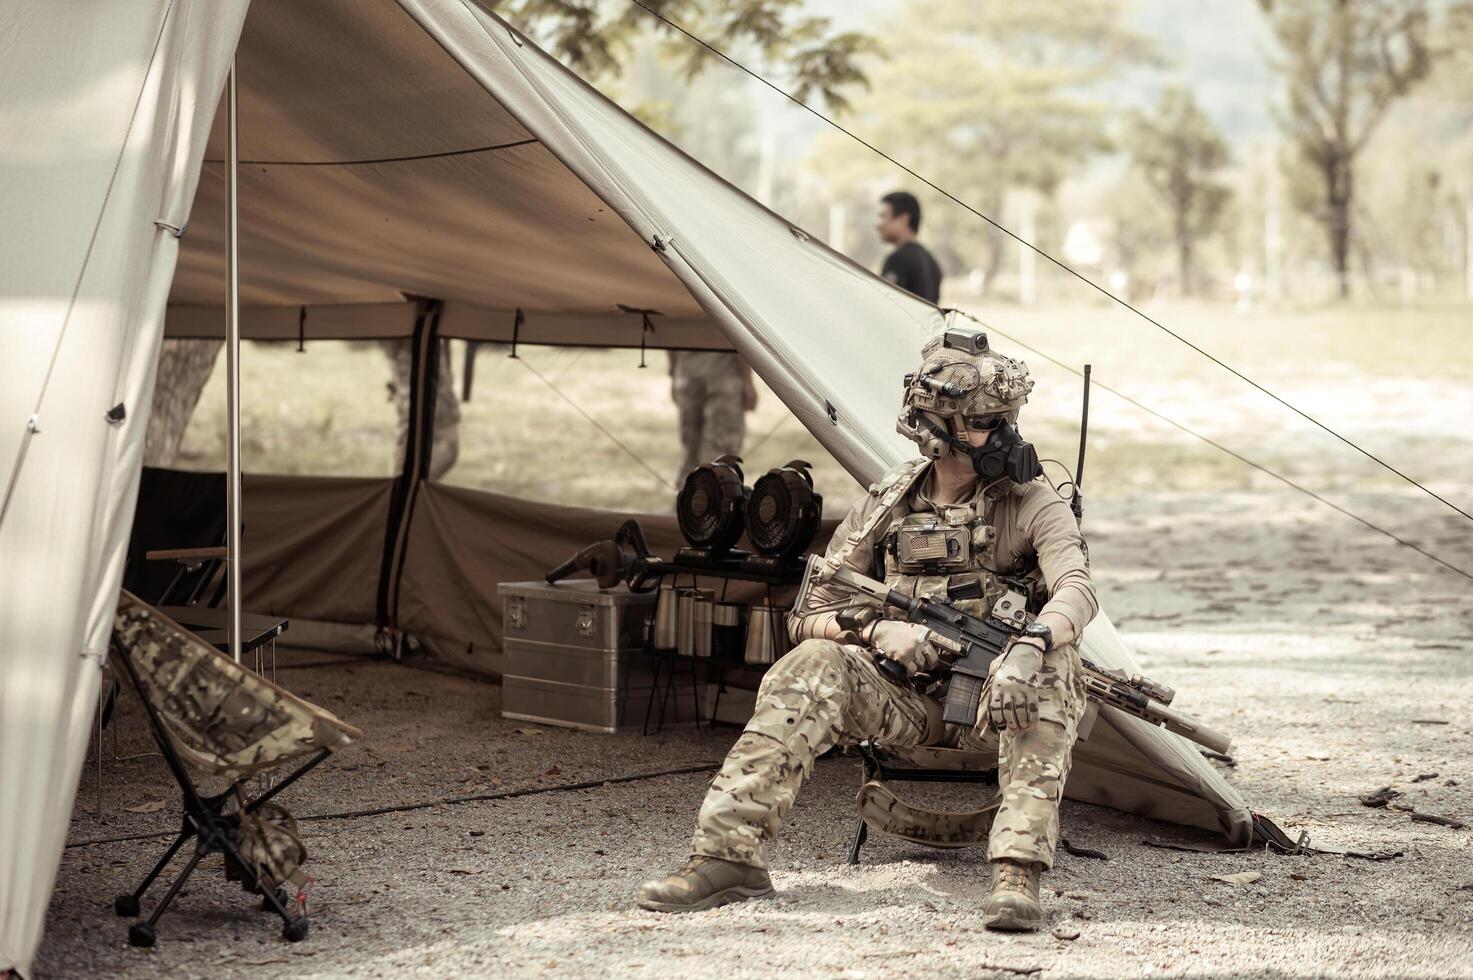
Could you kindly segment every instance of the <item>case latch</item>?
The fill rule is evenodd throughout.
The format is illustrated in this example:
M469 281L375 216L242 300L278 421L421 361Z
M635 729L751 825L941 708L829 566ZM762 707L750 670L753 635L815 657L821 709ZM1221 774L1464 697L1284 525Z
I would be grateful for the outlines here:
M526 629L526 598L519 596L513 596L508 599L506 610L506 627L511 629L522 630Z
M593 636L595 632L596 614L596 607L592 605L580 605L576 625L577 632L580 636L589 637Z

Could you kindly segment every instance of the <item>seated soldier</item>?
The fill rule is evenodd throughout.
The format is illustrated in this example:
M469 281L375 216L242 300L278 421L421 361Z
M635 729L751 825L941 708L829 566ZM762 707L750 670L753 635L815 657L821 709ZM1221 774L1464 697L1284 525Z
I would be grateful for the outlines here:
M978 594L956 604L981 617L1010 586L1028 594L1037 618L993 665L974 729L942 724L943 682L927 681L941 657L926 628L880 616L858 631L840 626L840 611L861 601L830 582L813 588L789 621L796 647L770 668L760 688L753 715L713 781L700 810L688 864L672 875L640 885L639 905L659 911L695 911L774 893L767 869L767 848L817 758L833 746L871 739L890 746L944 745L997 752L1001 802L990 832L991 891L983 910L984 925L994 929L1033 930L1044 921L1038 898L1039 874L1051 866L1059 833L1058 809L1085 700L1075 640L1098 610L1083 543L1070 507L1043 478L1033 447L1018 437L1017 416L1033 386L1024 364L990 350L981 331L952 329L923 346L921 370L907 378L900 430L918 443L924 456L893 469L854 506L833 536L824 561L875 576L905 594ZM913 677L902 686L880 669L880 658L896 661Z

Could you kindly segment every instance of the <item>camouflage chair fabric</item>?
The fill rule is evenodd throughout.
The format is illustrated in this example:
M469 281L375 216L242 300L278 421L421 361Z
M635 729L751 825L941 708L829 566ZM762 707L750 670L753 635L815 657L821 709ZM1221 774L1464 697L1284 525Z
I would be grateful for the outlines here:
M115 622L117 638L123 644L142 690L137 692L160 711L169 739L187 765L236 780L280 767L284 763L324 749L337 752L362 736L362 732L327 711L296 696L235 661L125 590L121 596Z
M917 770L984 773L995 769L996 757L980 751L938 746L899 747L872 744L865 748L873 764L868 768L880 767L880 774L867 778L857 794L856 805L863 824L876 833L918 844L940 848L961 848L982 845L988 841L993 820L1002 798L1000 790L978 810L954 812L921 807L899 798L883 780L883 774Z

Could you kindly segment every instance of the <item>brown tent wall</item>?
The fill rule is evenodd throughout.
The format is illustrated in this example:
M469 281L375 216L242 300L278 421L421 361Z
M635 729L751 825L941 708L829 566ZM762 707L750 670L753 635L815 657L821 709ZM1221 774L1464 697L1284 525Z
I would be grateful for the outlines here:
M462 667L484 673L501 673L502 606L497 593L497 583L541 579L547 570L595 540L609 536L631 516L640 522L652 552L668 559L684 544L673 515L634 514L556 505L441 484L422 485L411 524L397 612L400 629L433 642L438 653ZM750 602L764 596L764 587L747 583L731 583L727 598ZM838 521L826 520L815 547L822 548ZM701 587L722 588L721 581L700 579Z
M610 537L627 518L638 518L654 554L669 558L683 545L673 514L636 514L552 504L429 481L439 359L430 353L441 339L444 305L435 300L416 301L410 342L415 351L410 382L406 444L400 475L392 479L249 474L244 479L243 602L248 611L293 619L287 643L362 651L394 649L405 635L424 641L436 654L463 669L491 675L501 674L501 611L497 583L540 579L553 566L599 538ZM224 496L218 474L149 469L138 503L130 554L140 559L146 549L217 544ZM761 598L762 586L732 584L728 596L736 601ZM837 520L826 520L813 547L822 549ZM187 527L169 520L183 508L192 512ZM700 581L701 587L722 588L720 580Z
M243 603L253 612L354 625L374 623L389 503L395 480L262 475L243 478Z
M243 600L250 611L318 622L359 625L376 623L375 600L379 583L390 497L396 483L393 479L259 475L243 477ZM177 573L177 566L146 559L149 550L214 546L223 543L224 474L145 468L134 518L124 585L132 591L156 599Z
M636 514L550 504L473 489L424 482L413 498L396 606L388 617L399 630L428 641L462 668L493 675L501 672L502 610L496 587L502 582L542 579L547 570L593 541L610 535L629 517L639 520L653 552L668 559L683 544L673 514ZM386 546L397 479L248 475L244 479L243 604L250 611L294 620L285 642L309 646L348 646L391 624L378 613ZM150 469L145 474L130 551L138 561L148 549L207 545L216 539L223 520L220 474ZM761 598L764 588L746 583L733 583L727 596L744 602ZM814 546L821 549L837 522L827 519ZM185 519L169 521L166 515L186 510ZM720 588L720 581L701 579L700 586ZM139 582L130 569L130 585Z
M552 567L596 539L610 536L629 516L638 518L654 553L669 557L679 545L679 533L673 516L623 514L587 508L559 506L440 484L425 484L418 496L411 526L399 598L398 623L407 632L441 641L439 647L465 667L491 673L500 673L502 614L496 583L540 579Z

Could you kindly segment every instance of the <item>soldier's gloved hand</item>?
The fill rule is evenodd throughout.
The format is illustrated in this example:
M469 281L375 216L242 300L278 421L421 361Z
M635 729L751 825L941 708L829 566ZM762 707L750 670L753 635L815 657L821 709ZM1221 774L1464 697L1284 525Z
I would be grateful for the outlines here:
M1039 718L1039 697L1035 676L1042 665L1043 653L1039 646L1026 642L1013 642L991 679L987 710L989 722L996 731L1020 731L1032 727Z
M911 674L928 672L936 666L940 658L940 651L930 642L931 630L918 625L894 620L882 620L876 622L870 629L868 642L873 650L887 658L898 662Z

